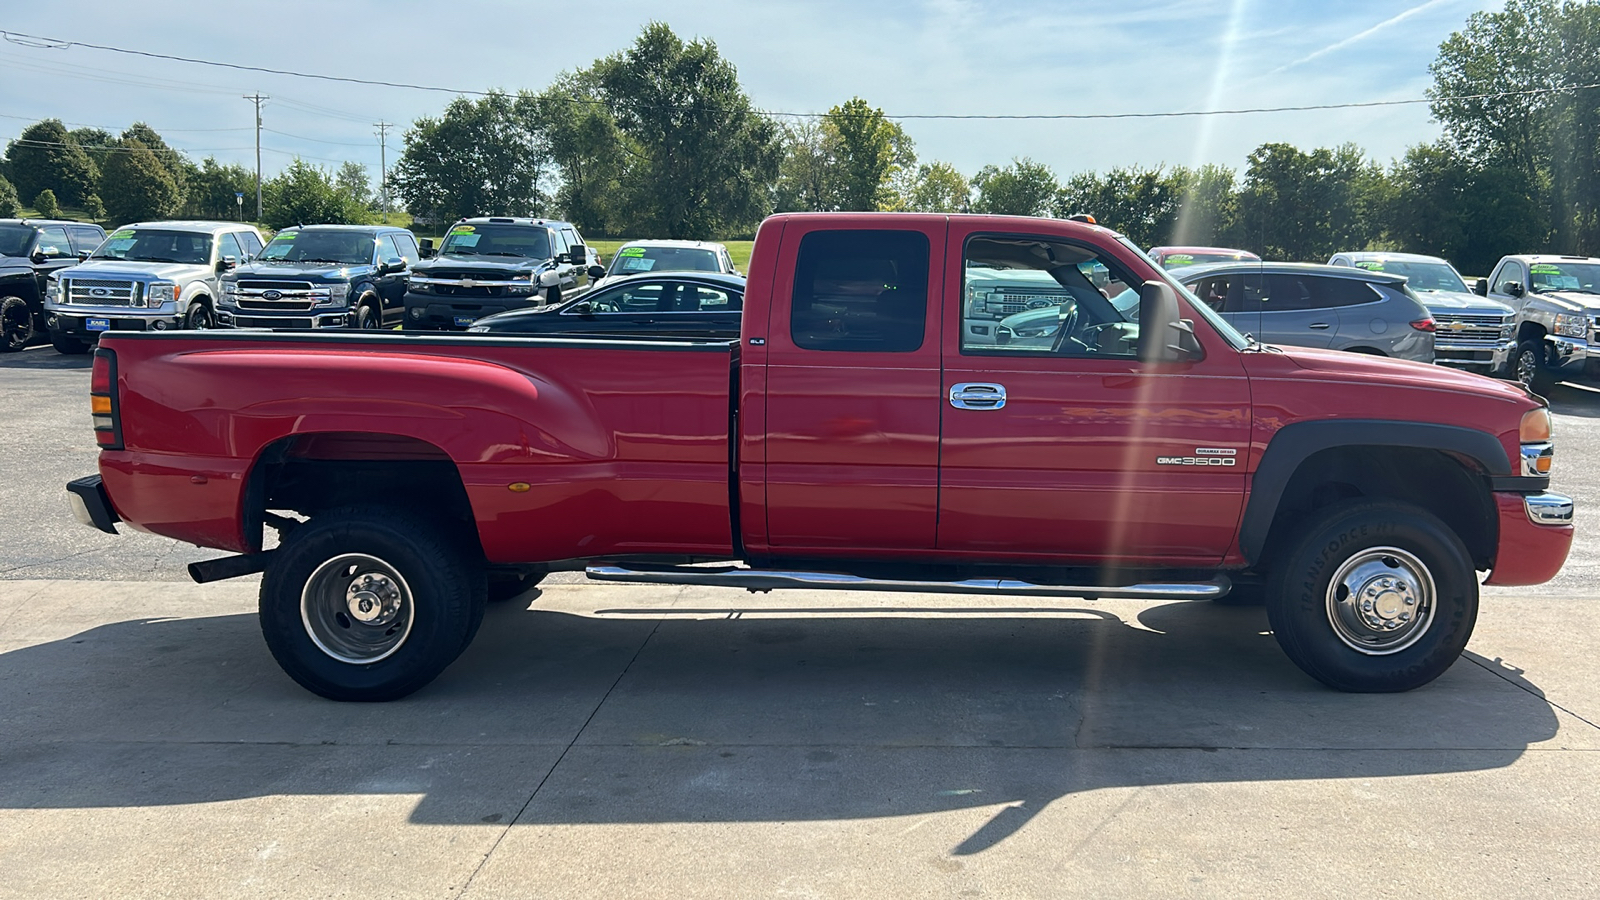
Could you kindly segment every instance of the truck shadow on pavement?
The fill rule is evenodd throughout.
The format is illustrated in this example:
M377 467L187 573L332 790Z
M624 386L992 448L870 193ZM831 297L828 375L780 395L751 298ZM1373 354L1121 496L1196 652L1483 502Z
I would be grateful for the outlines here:
M897 817L982 808L988 820L951 852L976 854L1013 835L1049 804L1102 789L1172 784L1382 778L1503 768L1558 731L1557 715L1522 676L1471 654L1432 686L1400 695L1343 695L1324 689L1297 671L1278 651L1261 611L1184 602L1148 608L1131 621L1094 604L972 609L877 606L856 606L597 610L587 615L512 606L492 608L477 643L434 684L404 701L382 705L336 704L309 695L276 670L251 615L119 622L0 654L0 808L149 807L278 795L416 794L413 822L454 825L769 822Z
M92 364L92 354L68 355L59 353L49 343L26 348L22 351L10 353L0 353L0 369L33 369L37 370L90 369Z

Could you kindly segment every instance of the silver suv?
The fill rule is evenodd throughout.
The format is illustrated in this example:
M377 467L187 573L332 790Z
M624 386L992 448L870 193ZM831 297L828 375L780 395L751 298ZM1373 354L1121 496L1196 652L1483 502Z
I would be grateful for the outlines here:
M86 261L51 276L44 307L53 346L61 353L84 353L102 332L214 328L215 304L220 295L220 274L260 253L264 240L254 227L240 223L189 221L161 221L122 226L112 233Z
M1242 332L1251 333L1264 342L1352 351L1430 363L1434 360L1435 321L1403 277L1353 268L1299 263L1241 262L1194 266L1171 270L1172 275Z
M1332 256L1329 265L1346 266L1407 277L1407 286L1417 294L1436 322L1435 362L1491 375L1506 371L1515 345L1515 312L1510 305L1472 293L1454 267L1443 258L1414 254L1378 252L1345 252Z

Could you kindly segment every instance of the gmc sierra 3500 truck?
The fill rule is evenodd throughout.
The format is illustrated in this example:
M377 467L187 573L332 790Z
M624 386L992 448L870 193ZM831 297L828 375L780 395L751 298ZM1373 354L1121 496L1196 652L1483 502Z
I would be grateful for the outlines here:
M1337 352L1265 346L1242 337L1119 234L1087 223L1029 218L901 214L787 214L769 218L758 231L738 341L383 333L115 333L104 336L93 363L91 394L101 473L69 484L81 520L113 533L117 523L238 554L190 566L201 582L263 570L259 610L266 643L287 673L312 692L347 701L396 699L429 683L467 647L481 621L490 578L584 569L595 579L649 583L1120 598L1218 599L1232 589L1261 592L1279 645L1306 673L1341 691L1400 691L1429 683L1459 658L1475 624L1479 584L1541 584L1559 571L1571 545L1573 501L1547 491L1553 451L1547 405L1520 386L1431 366ZM962 327L968 270L1044 271L1061 288L1052 340L1005 347L970 338ZM264 527L280 533L278 547L263 550Z

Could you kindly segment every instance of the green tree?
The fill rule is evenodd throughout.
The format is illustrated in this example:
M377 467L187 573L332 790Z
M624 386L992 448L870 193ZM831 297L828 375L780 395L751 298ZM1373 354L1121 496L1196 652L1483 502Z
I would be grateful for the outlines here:
M1229 168L1207 163L1196 170L1185 170L1185 186L1181 207L1171 235L1161 239L1162 244L1213 246L1231 246L1237 242L1238 198L1235 172Z
M20 213L21 205L15 187L5 177L0 177L0 218L14 218Z
M830 110L822 125L831 146L837 181L839 208L858 211L875 211L894 207L903 199L895 196L892 185L897 174L908 170L915 171L916 160L913 145L898 124L887 119L881 109L873 108L862 98L856 97Z
M31 197L46 189L52 190L62 202L75 205L95 189L97 175L93 161L73 139L59 120L47 119L29 126L14 140L8 144L6 155L8 175L20 196Z
M1307 153L1285 143L1267 143L1251 152L1239 202L1241 229L1245 245L1269 258L1321 262L1340 250L1362 250L1381 236L1380 222L1387 188L1382 169L1368 160L1358 147L1348 144L1335 149L1320 148Z
M103 171L107 159L116 145L117 137L106 130L89 127L83 127L69 131L70 138L81 147L94 164L97 172Z
M369 211L337 187L331 175L324 169L296 158L284 171L263 185L263 215L268 226L277 229L299 224L362 224L370 221Z
M1394 189L1384 220L1392 241L1402 250L1441 256L1451 260L1464 273L1487 274L1503 253L1539 247L1548 231L1544 207L1536 200L1537 188L1524 183L1525 173L1505 161L1482 162L1468 158L1446 140L1414 147L1392 168L1390 179Z
M594 64L600 90L611 107L629 162L621 184L623 225L633 231L677 238L707 238L735 233L753 226L768 210L782 155L776 124L755 111L740 85L736 68L719 54L714 42L707 40L682 41L665 23L649 23L631 48Z
M120 139L124 147L131 142L136 142L144 146L153 154L170 176L178 192L180 206L189 186L189 177L191 166L186 158L178 151L172 149L156 131L144 122L135 122L121 134Z
M783 128L780 139L783 148L775 190L775 210L780 212L793 211L831 211L839 208L839 169L834 154L834 145L827 130L819 123L810 119Z
M335 173L334 181L336 188L358 205L371 208L375 200L371 185L371 180L366 166L353 161L345 161Z
M33 203L33 208L42 218L56 218L60 216L61 210L54 191L47 189L40 191Z
M950 163L936 161L919 166L915 182L909 193L909 210L925 212L959 213L967 211L971 203L971 183Z
M189 190L185 199L184 212L187 217L220 220L235 220L244 215L253 215L254 171L237 164L222 165L215 158L209 157L201 162L189 176ZM246 194L246 204L240 205L237 201L237 194ZM243 212L247 206L249 213Z
M1062 216L1081 212L1093 215L1099 223L1122 233L1137 244L1147 247L1165 242L1175 231L1191 177L1188 170L1180 168L1169 170L1159 166L1151 169L1140 167L1114 168L1102 176L1090 173L1073 176L1061 190L1055 209Z
M1048 216L1056 206L1061 188L1052 170L1047 166L1025 157L1013 159L1010 165L1002 168L991 165L985 166L971 181L977 194L971 206L974 212L993 214L1033 216Z
M117 152L109 153L102 181L101 198L112 220L123 223L170 218L179 212L181 199L171 173L143 143L136 140L118 141Z
M107 211L100 197L96 194L92 194L84 199L83 208L86 215L94 222L103 222L107 217Z
M554 198L555 207L587 235L596 236L618 233L615 224L620 181L626 166L623 138L603 100L598 77L590 68L573 73L565 73L540 94L519 93L516 106L541 137L561 181Z
M547 201L539 190L540 178L548 163L548 154L532 119L518 110L512 97L497 90L477 100L458 98L451 102L440 119L419 118L404 136L405 147L391 174L391 183L412 214L439 217L446 220L475 215L526 215L542 213Z

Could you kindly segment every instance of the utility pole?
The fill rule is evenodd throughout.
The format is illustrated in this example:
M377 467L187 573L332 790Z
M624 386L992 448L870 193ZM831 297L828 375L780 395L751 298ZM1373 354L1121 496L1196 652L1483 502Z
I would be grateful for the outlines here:
M242 98L253 101L255 108L256 172L256 221L261 221L263 213L262 208L261 146L261 136L262 120L260 111L262 102L271 98L257 93Z
M373 126L379 130L380 144L380 187L381 203L384 223L387 224L389 212L389 202L387 190L386 145L387 130L395 126L391 123L381 121Z

